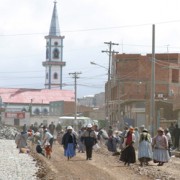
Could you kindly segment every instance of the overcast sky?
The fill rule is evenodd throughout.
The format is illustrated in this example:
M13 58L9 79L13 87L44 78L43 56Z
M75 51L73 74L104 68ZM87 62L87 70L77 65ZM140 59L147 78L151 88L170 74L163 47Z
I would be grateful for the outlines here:
M101 53L102 50L107 50L108 46L103 43L111 41L115 43L120 43L112 48L120 53L138 53L142 54L151 53L152 29L152 24L156 24L156 53L180 53L180 0L86 0L57 0L57 8L61 35L65 35L64 44L64 60L67 64L63 71L63 77L64 89L69 89L73 90L74 81L68 73L81 72L78 81L78 97L95 94L104 91L104 84L107 79L107 70L90 64L90 60L108 68L108 54ZM42 65L42 62L45 61L45 47L46 43L44 36L48 35L53 8L53 0L0 0L0 87L42 88L44 88L45 76L45 69Z

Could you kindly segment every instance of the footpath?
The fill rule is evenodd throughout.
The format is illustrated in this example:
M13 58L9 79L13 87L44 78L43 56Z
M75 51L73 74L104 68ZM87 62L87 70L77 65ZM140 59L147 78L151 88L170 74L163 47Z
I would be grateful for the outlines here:
M0 180L36 180L36 174L38 171L38 167L36 167L36 161L33 160L33 157L28 154L19 153L19 151L16 147L15 141L13 140L0 139Z

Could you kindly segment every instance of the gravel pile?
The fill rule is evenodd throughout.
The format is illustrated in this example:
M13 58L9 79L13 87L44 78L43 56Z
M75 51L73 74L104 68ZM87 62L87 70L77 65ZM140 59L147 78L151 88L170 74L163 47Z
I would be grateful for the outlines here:
M20 132L14 127L11 127L0 124L0 139L5 139L14 140L15 138L16 133Z

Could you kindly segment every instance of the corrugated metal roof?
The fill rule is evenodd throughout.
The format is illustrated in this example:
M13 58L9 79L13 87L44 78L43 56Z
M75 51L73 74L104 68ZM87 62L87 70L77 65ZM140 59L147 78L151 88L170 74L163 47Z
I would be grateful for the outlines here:
M49 104L49 102L56 101L74 101L74 91L69 90L47 89L34 89L16 88L0 88L0 95L2 99L2 102L7 103L31 103L32 100L32 104L38 104L40 103Z

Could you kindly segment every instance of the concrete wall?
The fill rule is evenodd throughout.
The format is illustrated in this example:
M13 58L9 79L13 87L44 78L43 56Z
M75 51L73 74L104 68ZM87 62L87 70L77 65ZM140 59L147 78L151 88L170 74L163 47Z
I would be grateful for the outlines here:
M25 113L25 118L21 119L19 119L19 126L23 126L25 123L28 127L29 126L32 124L37 123L39 126L41 123L49 125L51 122L55 122L54 123L56 126L59 121L59 116L31 116L30 118L30 113ZM14 126L15 124L15 119L18 119L16 118L7 118L6 119L5 114L6 113L2 112L2 123L7 125L11 125Z

